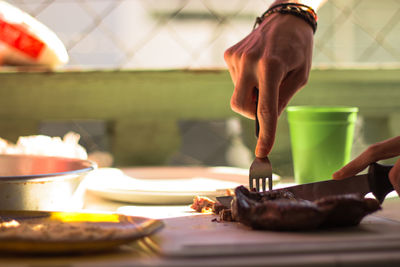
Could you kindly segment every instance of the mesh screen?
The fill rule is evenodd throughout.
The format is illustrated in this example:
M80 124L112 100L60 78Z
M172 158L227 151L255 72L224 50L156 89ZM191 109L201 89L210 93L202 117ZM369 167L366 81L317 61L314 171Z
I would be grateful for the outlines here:
M67 67L129 69L201 68L225 68L223 57L224 50L238 41L250 32L256 16L260 15L273 1L263 0L106 0L8 0L13 4L28 12L56 32L66 46L71 59ZM400 1L392 0L330 0L319 11L319 26L316 36L314 54L314 66L368 66L397 65L400 59Z

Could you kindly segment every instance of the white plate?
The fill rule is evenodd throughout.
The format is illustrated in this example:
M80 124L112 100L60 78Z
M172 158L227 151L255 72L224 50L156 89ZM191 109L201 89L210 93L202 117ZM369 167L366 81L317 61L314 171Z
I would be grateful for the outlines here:
M137 174L141 178L135 178L128 175L119 169L113 168L100 168L90 173L87 178L87 190L101 197L113 200L141 204L188 204L192 203L194 197L198 195L212 197L225 194L227 189L232 189L248 181L248 170L235 168L217 167L212 168L166 167L156 168L143 168L133 169L133 174ZM230 176L236 178L231 180L227 180ZM176 174L176 178L172 178L174 173ZM279 179L275 175L273 179Z

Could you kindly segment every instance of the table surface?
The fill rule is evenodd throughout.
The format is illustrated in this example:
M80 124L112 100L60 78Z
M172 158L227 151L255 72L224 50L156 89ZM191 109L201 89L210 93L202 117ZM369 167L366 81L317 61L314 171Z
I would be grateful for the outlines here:
M200 214L190 210L189 205L173 206L132 205L128 203L114 202L87 192L85 199L85 211L121 212L128 215L143 216L162 219L165 225L163 229L150 236L120 247L114 251L98 253L62 256L26 256L0 255L0 266L262 266L309 266L313 264L324 266L341 265L345 266L364 265L400 265L400 201L398 197L386 199L383 205L383 209L375 214L367 216L358 227L323 230L308 232L288 232L254 231L238 223L212 221L216 216L209 214ZM145 169L124 169L129 174L135 174Z

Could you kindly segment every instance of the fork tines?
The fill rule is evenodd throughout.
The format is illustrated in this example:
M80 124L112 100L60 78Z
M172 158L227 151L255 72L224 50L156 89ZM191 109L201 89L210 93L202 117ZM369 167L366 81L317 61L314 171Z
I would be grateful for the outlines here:
M272 169L271 164L268 158L269 157L263 158L258 158L256 157L253 162L250 168L249 175L249 189L253 191L254 185L254 180L255 182L256 188L255 186L256 191L261 191L259 190L262 189L262 191L266 191L266 181L268 178L268 184L269 190L272 190ZM260 181L261 179L261 184L262 188L261 188L260 187Z

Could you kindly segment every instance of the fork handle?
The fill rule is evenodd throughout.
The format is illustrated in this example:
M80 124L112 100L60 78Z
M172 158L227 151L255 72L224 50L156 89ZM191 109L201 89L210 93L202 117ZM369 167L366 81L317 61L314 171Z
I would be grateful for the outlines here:
M260 127L258 117L258 105L259 93L259 89L256 87L254 87L254 94L256 107L255 116L255 134L257 139L259 136Z

